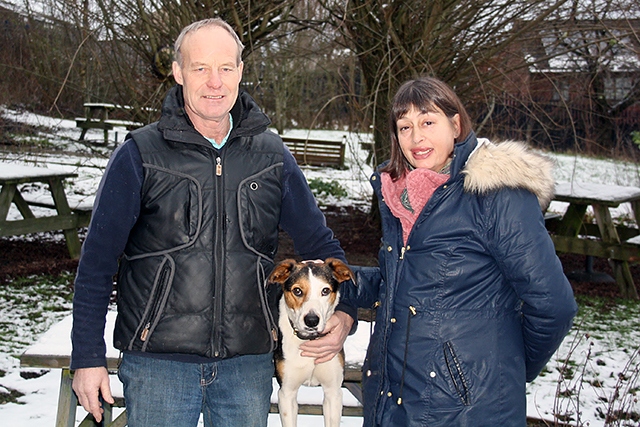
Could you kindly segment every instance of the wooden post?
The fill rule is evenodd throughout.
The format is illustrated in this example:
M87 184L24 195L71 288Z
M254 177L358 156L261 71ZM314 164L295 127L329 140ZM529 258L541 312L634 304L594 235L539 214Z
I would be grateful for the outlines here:
M77 398L72 389L72 376L70 371L67 367L62 369L57 415L56 422L56 427L73 427L75 424L75 419L77 404Z
M620 240L612 219L608 206L597 204L592 204L593 209L600 232L602 240L607 243L620 244ZM623 298L639 299L639 297L633 281L628 262L611 259L612 266L616 281L620 287L620 291Z
M50 188L58 215L63 216L72 215L64 190L61 178L50 178L49 181ZM72 259L77 259L80 257L81 245L78 234L77 224L73 224L73 228L64 229L63 231L69 252Z

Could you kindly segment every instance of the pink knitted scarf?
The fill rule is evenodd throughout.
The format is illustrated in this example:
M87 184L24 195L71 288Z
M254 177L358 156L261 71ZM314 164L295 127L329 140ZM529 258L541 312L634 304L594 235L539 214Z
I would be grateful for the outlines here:
M403 232L403 238L405 245L410 232L417 218L426 204L437 188L446 182L449 178L449 174L441 174L425 168L419 168L409 172L394 182L388 173L381 173L382 185L382 193L385 202L393 214L401 221ZM405 188L412 211L403 205L402 200Z

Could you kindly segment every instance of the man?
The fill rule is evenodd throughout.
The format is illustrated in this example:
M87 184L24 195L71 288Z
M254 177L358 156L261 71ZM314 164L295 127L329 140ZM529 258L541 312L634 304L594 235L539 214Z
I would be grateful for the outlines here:
M74 389L82 406L99 421L103 415L99 397L112 404L105 358L104 322L112 288L112 278L117 270L118 315L113 342L123 353L119 374L123 383L129 426L195 426L202 411L206 426L266 426L273 373L272 353L276 326L263 282L273 267L279 226L290 234L300 257L317 259L335 256L344 260L344 254L320 212L299 168L279 137L266 129L270 122L247 93L239 91L243 68L241 41L228 24L218 19L209 19L188 25L176 40L173 72L177 85L166 95L160 121L131 133L125 143L114 152L101 183L75 281L72 363ZM326 327L330 334L309 344L303 354L323 362L338 353L353 323L354 312L343 306Z

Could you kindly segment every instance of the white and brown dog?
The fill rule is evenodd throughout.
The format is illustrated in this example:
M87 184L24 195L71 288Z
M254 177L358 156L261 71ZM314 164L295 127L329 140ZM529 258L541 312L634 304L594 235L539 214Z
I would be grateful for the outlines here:
M297 423L298 406L297 396L300 386L322 386L324 395L323 410L325 427L339 427L342 411L342 386L344 366L344 351L329 361L316 365L313 358L302 357L299 347L304 341L321 337L327 321L334 312L339 300L339 288L341 283L349 279L354 279L354 275L346 264L336 258L329 258L324 261L307 261L299 262L289 259L279 263L270 276L269 282L280 284L284 290L279 305L279 314L280 344L274 353L276 375L280 388L278 395L278 404L282 425L286 427L295 427Z

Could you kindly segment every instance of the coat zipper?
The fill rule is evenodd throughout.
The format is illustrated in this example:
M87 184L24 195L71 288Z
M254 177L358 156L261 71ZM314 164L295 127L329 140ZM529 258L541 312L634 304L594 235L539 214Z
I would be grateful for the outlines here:
M417 313L415 307L409 305L408 309L408 313L406 333L405 345L403 361L401 377L401 381L400 385L399 396L397 400L397 404L400 405L402 404L402 400L404 384L405 380L406 369L408 354L408 348L410 336L410 332L411 320Z
M465 406L471 405L469 387L460 362L453 347L452 343L448 341L443 344L445 363L456 391L458 394L460 399Z

